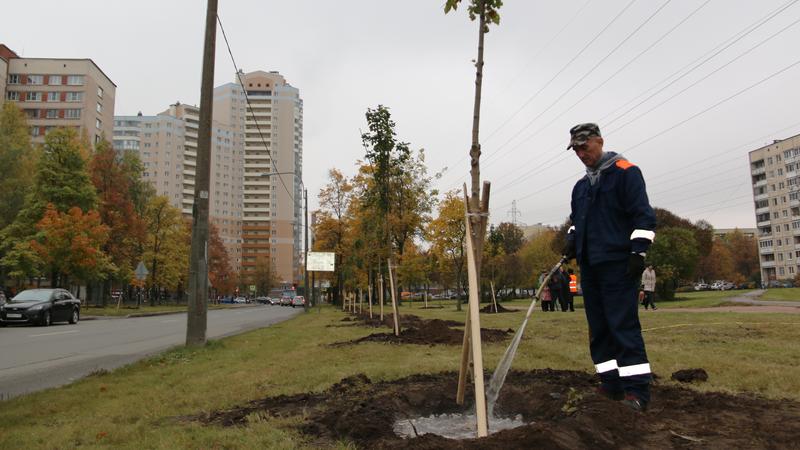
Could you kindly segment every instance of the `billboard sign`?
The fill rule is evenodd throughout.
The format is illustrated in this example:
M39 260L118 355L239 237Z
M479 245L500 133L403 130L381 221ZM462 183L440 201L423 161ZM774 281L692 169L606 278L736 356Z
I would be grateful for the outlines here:
M307 271L312 271L333 272L335 269L335 253L331 252L308 252L307 256L306 267Z

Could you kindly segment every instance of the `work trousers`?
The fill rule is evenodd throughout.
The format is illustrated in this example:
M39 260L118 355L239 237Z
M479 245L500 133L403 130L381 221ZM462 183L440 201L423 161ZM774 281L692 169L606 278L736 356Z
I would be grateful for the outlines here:
M623 391L635 395L645 401L649 401L649 387L651 380L651 372L647 357L638 315L637 288L639 282L638 274L632 277L627 275L627 260L606 262L593 265L582 263L581 268L584 305L590 332L590 352L597 371L605 388L615 392Z
M563 308L564 311L568 310L572 312L574 312L574 295L571 291L567 291L565 294L565 304L566 302L565 308Z
M563 310L564 301L563 298L563 292L559 289L555 289L551 288L552 302L552 306L551 311L555 311L556 305L559 309Z
M654 304L655 293L652 291L644 291L644 299L643 304L646 310L647 308L648 310L648 306L652 307L652 309L657 309L655 303Z

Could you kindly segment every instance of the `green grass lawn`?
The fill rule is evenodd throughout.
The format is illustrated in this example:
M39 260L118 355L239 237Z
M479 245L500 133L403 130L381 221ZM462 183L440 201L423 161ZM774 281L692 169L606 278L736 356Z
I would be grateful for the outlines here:
M346 376L363 373L374 380L389 380L417 373L457 371L460 359L460 346L405 346L371 343L333 348L325 344L354 339L377 331L340 321L345 316L340 310L327 307L270 327L217 341L197 350L177 349L107 374L98 374L66 386L0 402L0 448L49 448L102 447L130 449L153 448L315 448L292 429L290 419L269 419L243 427L226 428L189 423L175 418L235 406L260 397L322 390ZM671 383L668 376L677 369L703 367L709 374L709 381L695 389L753 393L768 397L800 400L800 354L786 342L800 341L800 317L777 314L687 313L642 314L642 325L651 363L662 383ZM514 369L552 368L593 371L587 348L587 327L583 313L533 314L514 362ZM402 314L411 313L429 318L463 320L467 311L456 312L451 301L441 309L400 308ZM482 327L517 329L524 313L481 314ZM509 341L484 346L485 368L494 369ZM526 308L528 301L514 301L505 305Z
M152 313L183 312L187 311L187 305L164 305L135 307L129 306L123 306L117 309L115 305L110 305L106 307L86 306L81 307L81 316L104 316L123 317L131 315L144 315ZM240 307L237 305L221 304L219 305L209 305L209 309L225 309L233 307Z
M796 301L800 302L800 288L772 288L774 289L769 289L759 298L762 300L789 301Z

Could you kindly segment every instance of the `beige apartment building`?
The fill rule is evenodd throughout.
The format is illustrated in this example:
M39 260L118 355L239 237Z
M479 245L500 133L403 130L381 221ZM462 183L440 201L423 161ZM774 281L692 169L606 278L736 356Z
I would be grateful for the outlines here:
M114 148L118 151L137 151L145 169L144 176L156 189L157 194L167 197L172 205L180 209L186 217L191 217L194 198L199 118L199 107L177 103L155 116L116 116L114 127ZM241 246L242 152L240 131L216 121L212 122L211 169L209 204L209 219L217 228L230 257L233 269L239 271L241 262Z
M800 269L800 134L786 139L777 140L770 144L750 152L749 159L753 190L762 283L793 279Z
M83 133L94 143L105 137L109 140L113 133L114 102L116 86L96 64L90 59L36 58L23 58L0 43L0 77L2 77L2 101L14 101L26 115L34 142L43 142L45 134L56 127L72 127Z
M298 89L288 84L278 72L238 73L234 82L214 88L211 167L210 219L219 229L236 269L244 275L253 271L258 261L264 259L273 267L284 287L302 283L301 256L303 229L302 139L303 105ZM194 191L199 113L199 108L178 103L156 116L117 116L114 131L114 147L120 151L138 151L146 169L146 178L156 187L158 194L166 196L187 215L191 215Z
M215 119L241 128L244 132L244 169L243 178L241 266L243 274L252 271L259 259L267 259L284 285L301 282L301 240L303 236L302 141L303 119L303 103L298 89L287 83L284 77L277 72L256 71L236 74L235 82L215 88L214 109ZM242 87L248 92L246 99Z

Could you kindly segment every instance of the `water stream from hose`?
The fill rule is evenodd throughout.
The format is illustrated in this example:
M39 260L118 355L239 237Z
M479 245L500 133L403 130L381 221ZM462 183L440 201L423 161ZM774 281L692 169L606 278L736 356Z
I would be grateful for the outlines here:
M541 293L554 273L566 262L566 258L563 257L550 271L540 284L527 311L525 318L515 334L503 357L498 364L489 383L489 387L486 393L487 405L487 414L489 418L493 417L494 407L507 375L510 369L518 347L529 319L535 307L537 300L539 300Z

